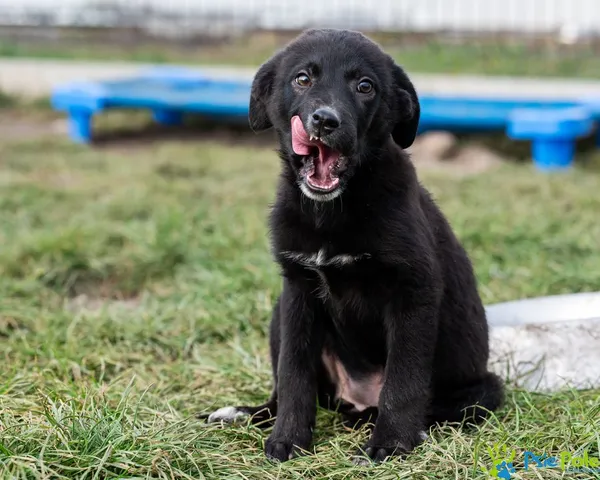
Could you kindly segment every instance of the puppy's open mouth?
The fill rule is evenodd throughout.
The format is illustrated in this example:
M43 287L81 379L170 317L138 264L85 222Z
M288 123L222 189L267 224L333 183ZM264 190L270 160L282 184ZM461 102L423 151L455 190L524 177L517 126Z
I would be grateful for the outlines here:
M304 156L304 165L301 171L307 186L319 193L330 193L338 187L340 182L339 175L344 166L345 160L341 153L326 145L323 140L309 136L299 116L294 116L291 121L292 146L295 154Z

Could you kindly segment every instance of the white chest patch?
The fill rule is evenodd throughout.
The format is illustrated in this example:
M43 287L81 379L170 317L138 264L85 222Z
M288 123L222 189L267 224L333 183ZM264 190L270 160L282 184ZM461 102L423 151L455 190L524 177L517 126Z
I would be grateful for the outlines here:
M332 266L341 267L355 263L359 260L369 258L371 255L366 253L357 255L340 254L328 257L327 258L325 249L321 248L317 253L309 254L309 253L286 251L281 252L284 257L307 267L317 269L321 267Z

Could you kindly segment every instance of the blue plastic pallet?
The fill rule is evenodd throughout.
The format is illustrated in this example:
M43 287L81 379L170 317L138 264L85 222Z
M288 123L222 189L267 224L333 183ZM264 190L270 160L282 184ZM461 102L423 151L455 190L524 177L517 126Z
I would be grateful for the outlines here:
M77 142L86 143L92 140L92 117L106 109L122 108L150 109L156 122L171 125L182 123L185 113L202 115L224 122L247 122L251 83L249 79L219 79L194 69L174 67L158 67L142 72L136 77L109 81L70 83L54 90L51 101L55 109L68 112L70 137ZM516 98L462 97L424 94L420 96L422 111L419 131L444 130L457 132L494 131L505 131L511 138L532 141L534 162L545 170L571 166L576 139L591 133L600 119L600 91L598 98L586 98L579 101L551 101Z
M105 110L118 108L122 109L131 108L152 110L156 122L172 125L182 123L184 113L195 113L229 121L247 121L249 95L251 83L238 80L230 80L215 79L190 70L167 68L157 68L142 73L138 76L131 78L99 82L75 82L60 87L54 90L51 100L53 107L58 110L67 112L69 117L69 135L75 141L81 143L89 143L93 137L92 126L92 117Z

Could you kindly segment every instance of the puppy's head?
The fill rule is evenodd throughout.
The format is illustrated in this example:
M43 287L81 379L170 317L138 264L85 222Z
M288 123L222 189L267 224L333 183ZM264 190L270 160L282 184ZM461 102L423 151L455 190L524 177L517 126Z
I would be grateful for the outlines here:
M326 201L337 197L369 152L377 151L391 137L402 148L408 148L413 142L417 132L420 110L417 94L407 75L379 46L358 32L329 29L306 31L260 67L253 81L250 104L250 125L254 132L274 127L278 133L282 154L290 163L302 192L313 200Z

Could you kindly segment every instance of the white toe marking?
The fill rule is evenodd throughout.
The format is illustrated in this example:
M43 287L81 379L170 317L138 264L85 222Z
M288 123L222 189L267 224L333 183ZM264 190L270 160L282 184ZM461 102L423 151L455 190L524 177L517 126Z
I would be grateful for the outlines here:
M357 466L365 467L371 465L372 461L368 458L366 457L356 456L352 458L352 463Z
M249 415L242 411L237 410L235 407L230 406L221 408L209 415L208 419L208 423L215 423L219 422L230 423L236 423L243 420Z
M419 436L423 442L424 441L425 441L429 439L429 438L428 434L424 431L420 431L422 432L419 432Z

